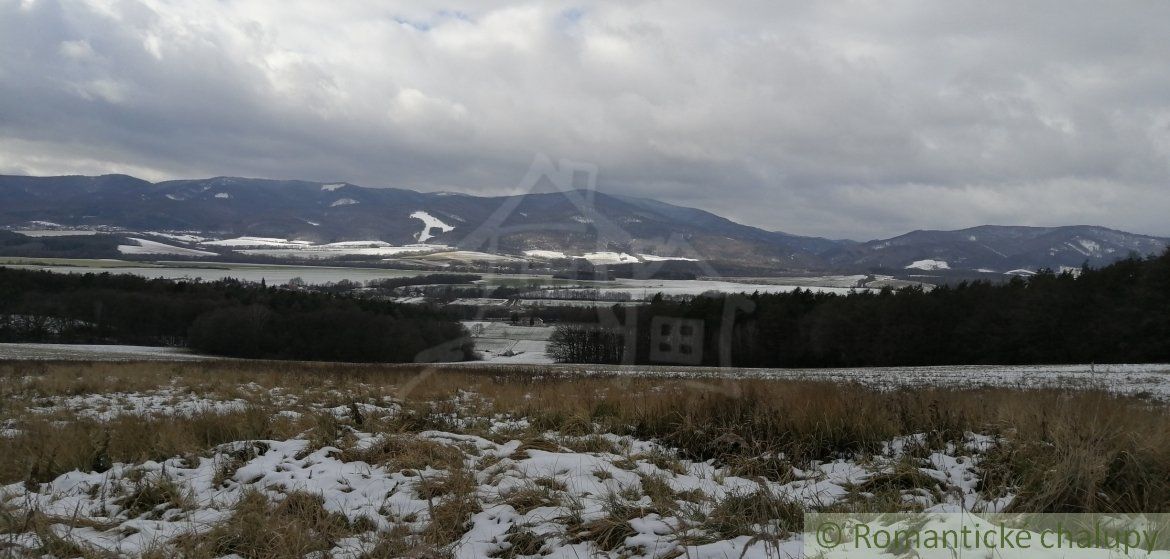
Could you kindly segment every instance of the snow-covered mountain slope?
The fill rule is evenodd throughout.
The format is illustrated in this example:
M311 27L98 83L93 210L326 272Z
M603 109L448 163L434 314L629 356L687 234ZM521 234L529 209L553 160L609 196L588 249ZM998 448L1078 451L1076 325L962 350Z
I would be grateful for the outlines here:
M833 258L833 262L843 265L874 268L936 270L944 269L992 271L1002 273L1021 269L1034 271L1043 268L1058 270L1069 267L1078 267L1085 263L1096 266L1103 265L1134 253L1145 255L1163 252L1168 244L1167 239L1130 233L1094 226L1038 227L1000 226L981 226L957 231L916 231L891 239L871 241L846 248Z
M459 251L546 259L563 255L567 260L619 266L634 261L676 265L701 261L719 273L820 272L954 273L981 270L999 272L1104 264L1132 253L1160 253L1167 245L1166 239L1089 226L1043 228L986 226L956 231L917 231L889 239L862 243L792 235L743 225L705 211L652 200L587 191L541 193L510 197L480 197L449 193L424 193L394 188L368 188L341 182L287 181L222 177L153 183L125 175L47 177L0 176L0 229L44 229L35 222L50 222L65 230L107 226L129 231L192 232L222 241L222 248L280 249L286 245L323 245L347 241L380 242L399 247L421 243L450 247Z

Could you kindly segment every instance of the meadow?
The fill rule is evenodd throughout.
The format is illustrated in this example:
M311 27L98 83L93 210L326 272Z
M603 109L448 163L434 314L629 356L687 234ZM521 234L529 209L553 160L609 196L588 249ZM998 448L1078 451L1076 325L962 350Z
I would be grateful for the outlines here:
M799 556L803 512L916 510L1128 512L1170 510L1170 433L1165 402L1142 394L1118 394L1090 386L874 387L840 380L700 378L575 373L551 368L351 365L219 360L195 362L3 362L0 374L0 553L20 557L208 557L768 557Z

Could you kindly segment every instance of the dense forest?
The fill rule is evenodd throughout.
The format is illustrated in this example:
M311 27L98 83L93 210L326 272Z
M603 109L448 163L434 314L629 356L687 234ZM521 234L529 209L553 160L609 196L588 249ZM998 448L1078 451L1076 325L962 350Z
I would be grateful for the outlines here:
M662 343L650 330L654 317L698 319L704 323L700 352L702 364L759 367L911 366L915 365L1170 362L1170 254L1147 258L1131 257L1103 268L1055 274L1047 270L1027 279L1017 277L1002 283L976 281L926 290L915 288L834 295L801 290L780 294L756 294L745 297L698 297L688 301L657 300L635 309L615 308L603 310L636 335L633 360L624 352L620 336L598 334L595 329L565 326L554 337L548 351L562 361L650 363L651 343ZM730 309L734 317L725 329L724 318Z
M234 357L371 362L407 362L419 360L473 358L472 345L461 325L432 307L409 306L333 294L305 292L236 281L196 282L147 279L130 275L94 274L65 274L0 268L0 341L126 344L187 346L201 352Z

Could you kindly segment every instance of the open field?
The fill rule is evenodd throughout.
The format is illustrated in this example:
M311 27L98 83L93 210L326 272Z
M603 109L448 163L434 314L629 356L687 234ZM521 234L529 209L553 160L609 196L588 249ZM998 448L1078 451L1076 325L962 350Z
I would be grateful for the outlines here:
M482 363L535 364L549 364L554 361L547 353L548 340L555 329L550 326L519 326L497 321L466 321L462 322L474 340L477 353Z
M828 382L859 385L879 390L911 389L925 387L969 389L988 388L1099 390L1121 395L1134 395L1170 402L1170 364L975 365L961 366L789 369L695 367L671 365L552 364L545 350L552 327L512 326L504 322L485 322L483 330L471 330L481 361L444 364L444 369L457 370L469 369L491 374L525 374L537 376L590 377L639 377L693 380L718 380L723 379ZM0 360L59 361L131 361L219 359L215 357L189 353L180 349L143 346L13 343L0 343ZM384 369L412 368L416 365L381 365ZM464 325L472 329L477 321L465 321ZM513 356L502 355L511 350Z
M799 554L801 514L806 510L1161 511L1170 507L1170 438L1166 405L1146 394L1117 395L1093 386L905 387L819 380L698 378L572 371L565 368L374 366L217 360L197 362L0 362L0 442L0 553L20 557L535 557L780 557Z
M124 268L141 268L154 267L148 263L135 262L113 259L80 259L0 256L0 265L15 267L55 268L59 267L70 268L83 268L96 273L106 272L123 273L136 273L130 270L124 270Z
M14 343L0 343L0 360L33 361L136 361L159 360L165 361L182 360L213 359L218 357L195 354L180 348L148 346L70 344Z
M150 263L113 260L56 259L0 257L0 264L16 268L37 269L61 273L130 273L150 278L218 280L232 278L258 282L264 280L271 284L283 284L294 278L299 278L310 284L323 284L345 280L363 282L382 279L421 276L435 271L430 270L274 264L223 263L219 262L197 263L162 260ZM536 291L549 288L579 288L598 289L602 295L627 294L636 300L649 299L657 293L668 295L696 295L707 292L738 293L765 293L788 292L798 288L830 293L847 293L853 289L864 289L865 276L841 276L753 278L750 282L745 278L686 280L661 280L620 278L604 281L557 279L548 274L480 273L482 279L475 284L488 288L503 287L527 287ZM882 287L880 278L872 287Z

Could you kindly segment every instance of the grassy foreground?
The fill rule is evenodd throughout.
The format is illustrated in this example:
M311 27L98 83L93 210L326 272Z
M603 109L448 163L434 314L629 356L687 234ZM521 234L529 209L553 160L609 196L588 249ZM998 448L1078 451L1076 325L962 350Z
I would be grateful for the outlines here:
M492 373L456 368L221 361L189 363L0 363L0 553L58 556L302 557L315 552L334 554L349 544L355 557L535 556L569 548L609 556L679 557L706 546L781 546L798 531L806 509L845 511L915 510L935 506L1023 511L1130 512L1170 510L1170 418L1163 403L1093 391L995 389L887 391L817 382L744 380L704 381ZM507 531L476 540L486 526L507 520ZM646 543L646 522L661 523L655 543ZM313 472L341 479L325 491ZM376 495L369 506L353 500L355 495ZM954 458L961 464L947 471L938 462ZM947 478L946 471L966 472L966 481ZM376 488L363 487L362 480L385 480ZM95 535L123 542L112 548ZM84 477L85 491L68 493Z

